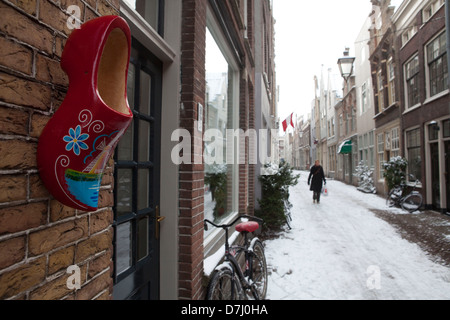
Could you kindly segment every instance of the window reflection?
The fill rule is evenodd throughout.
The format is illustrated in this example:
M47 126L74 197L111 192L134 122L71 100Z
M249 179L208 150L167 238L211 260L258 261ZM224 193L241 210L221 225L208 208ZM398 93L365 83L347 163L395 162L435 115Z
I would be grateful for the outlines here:
M206 92L205 123L205 133L209 130L215 130L210 142L205 140L205 147L204 156L212 160L205 162L205 191L204 196L205 218L210 220L219 221L228 216L233 210L233 181L232 177L234 166L226 163L227 158L226 141L226 129L233 129L233 122L232 93L233 83L232 70L228 64L223 54L217 45L209 30L207 30L206 43Z

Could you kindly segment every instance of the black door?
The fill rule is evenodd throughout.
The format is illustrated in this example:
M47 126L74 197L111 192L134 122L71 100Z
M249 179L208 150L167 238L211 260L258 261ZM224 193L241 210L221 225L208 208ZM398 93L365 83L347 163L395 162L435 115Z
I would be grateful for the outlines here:
M438 142L430 143L431 165L431 172L432 194L432 205L434 209L440 209L441 207L440 179L439 160L439 149Z
M161 86L162 64L145 48L133 39L132 52L128 75L127 91L129 104L133 111L134 119L130 127L119 143L115 155L115 189L114 226L115 230L114 243L114 285L113 298L119 300L129 299L138 300L159 299L159 233L160 163L160 129L161 107Z
M450 141L445 141L445 169L446 189L446 200L447 198L446 207L447 213L450 213Z

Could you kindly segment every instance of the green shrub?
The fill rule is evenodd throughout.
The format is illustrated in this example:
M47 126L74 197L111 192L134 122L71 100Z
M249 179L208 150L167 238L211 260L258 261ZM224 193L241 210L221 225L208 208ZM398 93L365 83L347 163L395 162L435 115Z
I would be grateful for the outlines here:
M262 186L262 199L258 199L260 209L256 211L256 215L263 219L265 227L271 230L278 230L286 223L284 212L285 206L290 207L291 205L289 201L289 187L297 184L298 182L299 175L293 175L293 169L286 163L282 163L278 168L272 164L266 164L264 168L267 174L258 176Z
M384 169L383 176L387 184L389 191L396 186L402 184L406 182L406 172L408 161L404 158L398 156L396 157L392 157L388 162L383 164Z

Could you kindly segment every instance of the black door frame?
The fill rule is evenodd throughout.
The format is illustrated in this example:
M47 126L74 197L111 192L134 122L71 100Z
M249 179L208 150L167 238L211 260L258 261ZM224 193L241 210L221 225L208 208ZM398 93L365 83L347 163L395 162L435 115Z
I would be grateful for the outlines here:
M114 271L113 275L114 281L113 296L114 300L152 300L159 299L160 274L160 250L157 221L159 214L160 188L160 163L161 141L161 116L162 94L162 63L133 37L132 44L132 53L130 62L135 68L135 84L134 101L140 101L140 71L143 71L151 76L151 88L150 101L151 115L141 113L138 106L130 106L133 110L133 161L119 161L116 151L115 160L115 168L114 219L113 224L115 232L121 223L131 222L131 242L131 267L117 275L116 261L116 254L117 232L114 233ZM116 206L117 202L118 186L117 171L121 169L127 169L132 171L132 208L131 212L118 216ZM138 169L149 169L149 180L148 191L149 207L141 210L137 208ZM149 161L138 162L139 126L140 121L150 123L150 134ZM148 256L138 261L137 236L138 222L146 218L148 222Z

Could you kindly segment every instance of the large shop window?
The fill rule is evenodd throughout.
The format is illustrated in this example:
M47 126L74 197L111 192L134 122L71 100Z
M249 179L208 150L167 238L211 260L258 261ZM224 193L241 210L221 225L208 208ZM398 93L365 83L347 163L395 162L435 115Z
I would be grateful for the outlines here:
M238 73L229 62L228 57L216 39L221 37L215 34L213 29L208 28L206 38L206 92L204 116L205 128L204 136L205 184L204 202L205 218L218 222L223 221L238 211L237 197L238 167L235 163L237 147L227 145L227 130L233 129L233 133L237 127L238 105Z

